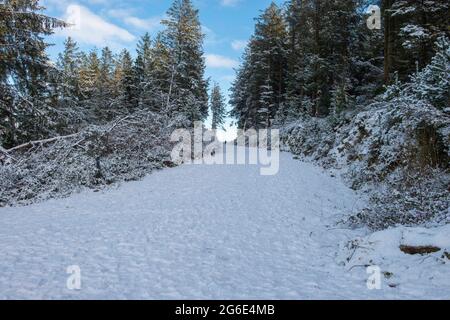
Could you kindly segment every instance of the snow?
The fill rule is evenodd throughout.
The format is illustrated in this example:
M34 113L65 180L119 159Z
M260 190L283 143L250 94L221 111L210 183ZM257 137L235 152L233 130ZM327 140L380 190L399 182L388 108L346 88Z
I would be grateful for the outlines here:
M380 231L356 240L354 248L348 248L341 251L341 262L345 262L347 269L369 264L382 266L382 271L387 275L385 283L389 286L395 286L399 294L407 294L417 298L421 296L425 299L433 298L450 299L450 267L448 258L444 257L444 252L450 253L450 225L433 228L409 227L398 227ZM399 250L400 245L411 246L433 246L442 249L434 254L422 255L418 254L414 255L406 254ZM344 261L350 256L351 261ZM420 286L418 282L423 282Z
M397 228L403 231L402 238L402 244L413 246L435 246L441 248L446 248L450 253L450 224L437 228Z
M421 265L416 263L417 272L396 280L401 282L395 289L385 285L380 290L368 290L366 283L368 277L365 268L350 268L338 260L346 254L342 245L353 239L369 239L366 230L350 230L337 227L336 222L364 207L366 201L337 178L311 163L295 161L290 153L281 153L280 173L274 176L261 176L258 165L186 165L157 172L146 177L141 181L131 182L97 192L85 191L64 199L56 199L24 207L0 208L0 299L341 299L416 298L439 299L450 297L450 267L430 259ZM382 244L376 251L380 267L395 266L395 275L408 267L419 258L400 253L382 260ZM66 286L68 266L79 265L81 272L81 290L69 290ZM400 229L395 228L373 236L382 241L385 234L394 234L384 242L393 250L398 243ZM436 242L448 241L448 227L443 234L427 237ZM372 252L358 251L356 256L366 260Z

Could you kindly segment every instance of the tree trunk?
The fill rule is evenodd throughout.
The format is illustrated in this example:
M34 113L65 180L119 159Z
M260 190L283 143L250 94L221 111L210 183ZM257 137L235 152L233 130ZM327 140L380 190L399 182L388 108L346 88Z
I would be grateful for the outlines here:
M393 4L393 0L383 0L382 8L384 20L384 80L385 84L389 84L391 80L392 61L393 41L394 40L392 20L389 10Z

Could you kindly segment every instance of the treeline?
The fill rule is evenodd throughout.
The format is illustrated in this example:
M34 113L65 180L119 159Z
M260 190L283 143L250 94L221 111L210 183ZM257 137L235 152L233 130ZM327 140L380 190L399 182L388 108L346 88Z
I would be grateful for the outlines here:
M325 117L369 100L384 90L385 85L404 80L430 63L435 51L434 44L439 37L450 34L448 27L450 3L446 1L383 0L378 2L358 0L290 0L282 8L273 3L256 19L255 31L246 49L232 89L231 104L233 108L231 113L238 121L239 127L246 128L270 127L275 124L297 119L303 115ZM366 23L368 16L365 11L370 4L380 5L383 26L381 30L370 30Z
M32 140L70 134L89 124L103 124L114 118L139 110L147 110L164 114L183 126L188 126L194 121L207 119L208 111L208 82L205 78L205 63L203 55L203 38L198 11L193 6L191 0L175 0L162 23L165 28L152 40L147 33L139 40L136 57L126 50L116 55L107 47L99 51L81 52L73 38L66 39L64 51L59 55L56 64L51 62L46 54L47 44L42 37L52 34L54 28L68 27L66 23L41 14L42 9L36 0L8 0L0 2L0 145L7 148Z

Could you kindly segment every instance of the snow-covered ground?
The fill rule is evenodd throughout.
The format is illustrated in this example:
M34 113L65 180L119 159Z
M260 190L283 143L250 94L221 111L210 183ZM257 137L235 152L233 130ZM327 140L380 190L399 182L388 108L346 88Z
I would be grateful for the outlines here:
M274 176L260 176L259 166L215 165L185 165L151 174L141 181L125 183L121 186L97 192L88 191L63 199L57 199L29 206L0 209L0 299L53 299L337 299L416 298L439 299L450 298L450 265L439 258L442 252L427 257L409 256L401 252L392 254L400 240L400 231L391 230L390 237L375 234L375 242L362 230L348 230L334 225L342 216L354 212L364 204L360 196L345 186L341 179L311 164L294 160L289 153L281 153L280 173ZM369 276L364 265L377 263L384 273L380 290L368 290L366 283ZM81 290L67 289L67 266L78 265L81 271ZM347 264L343 244L360 236L356 251L350 251L352 259ZM435 237L429 229L430 237L443 243L446 237ZM384 239L389 244L374 246ZM387 247L388 256L382 257Z

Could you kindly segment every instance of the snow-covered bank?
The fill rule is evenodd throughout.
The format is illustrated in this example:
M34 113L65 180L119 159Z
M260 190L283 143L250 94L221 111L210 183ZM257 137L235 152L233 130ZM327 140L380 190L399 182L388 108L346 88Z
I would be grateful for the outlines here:
M448 188L450 181L449 161L450 153L450 113L433 108L422 102L405 101L398 99L393 102L375 103L370 106L344 113L335 119L306 118L281 127L282 148L326 168L339 168L345 180L352 189L368 191L371 197L369 206L349 220L351 226L367 226L375 231L400 224L412 226L420 225L425 226L443 225L450 222L450 192Z
M274 176L260 176L259 166L217 165L186 165L154 173L141 181L129 182L120 187L96 192L86 191L64 199L55 199L25 207L0 208L0 298L77 299L178 299L258 299L331 299L424 298L441 299L450 297L450 276L448 264L435 264L433 274L437 275L431 283L428 274L418 273L416 277L408 277L395 288L389 287L383 278L382 290L368 290L366 283L368 277L365 268L349 268L339 264L338 245L366 235L366 231L342 229L334 224L344 216L356 212L366 204L358 194L344 185L340 178L332 177L320 167L294 160L291 154L281 153L280 173ZM81 291L72 291L66 288L67 266L78 265L81 271ZM432 258L414 268L429 268ZM387 269L398 276L398 271ZM384 266L380 260L380 267L385 271Z
M450 72L450 45L447 38L441 38L436 43L437 51L429 65L414 74L405 82L396 81L384 89L384 93L370 100L360 97L357 104L350 104L339 110L334 110L329 116L321 118L310 116L311 112L290 118L278 120L282 133L282 141L286 150L300 156L305 156L325 167L333 167L342 169L347 183L354 189L366 189L370 194L369 206L348 221L350 226L366 226L374 230L379 230L398 225L419 226L435 226L450 223L450 133L450 82L448 81Z

